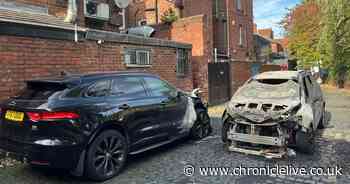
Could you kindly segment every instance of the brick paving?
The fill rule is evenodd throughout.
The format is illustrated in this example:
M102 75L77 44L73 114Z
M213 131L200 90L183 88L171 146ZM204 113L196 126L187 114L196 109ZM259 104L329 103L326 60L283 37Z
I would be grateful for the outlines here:
M326 94L327 105L327 109L331 114L330 127L324 130L318 132L316 153L313 155L306 155L298 152L295 158L272 160L264 158L236 153L230 153L224 150L220 137L222 124L220 120L223 108L224 107L220 106L210 109L214 130L213 135L203 140L199 141L184 140L129 158L127 167L119 176L111 180L105 182L105 184L110 184L129 183L133 184L144 183L154 184L171 183L177 184L198 183L206 183L210 184L217 183L254 184L277 183L317 184L320 183L350 183L350 157L348 156L350 151L350 96L342 93L335 92ZM241 166L252 167L264 167L268 165L273 166L277 165L281 166L306 167L304 168L318 167L333 167L338 166L342 168L343 176L338 176L263 176L201 176L198 171L198 167L237 167ZM34 170L25 165L18 165L14 167L0 170L0 183L13 184L11 183L22 184L32 183L37 184L90 183L83 178L77 178L70 176L66 171L50 170ZM190 164L196 167L194 175L190 177L183 174L184 165Z

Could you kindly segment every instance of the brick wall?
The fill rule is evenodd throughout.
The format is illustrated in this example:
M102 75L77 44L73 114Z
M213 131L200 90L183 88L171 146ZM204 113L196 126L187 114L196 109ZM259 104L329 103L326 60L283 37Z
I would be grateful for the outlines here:
M245 83L251 76L251 64L250 62L246 62L236 61L230 63L231 71L231 96L235 93L237 89Z
M278 53L283 52L283 49L282 44L281 44L277 42L273 42L275 43L271 43L272 53Z
M95 0L96 2L101 3L106 3L109 5L110 11L110 19L107 21L88 18L85 17L84 12L84 6L85 8L84 0L77 0L77 11L78 9L77 16L77 21L79 26L84 27L88 27L101 30L110 31L114 31L119 32L119 26L114 23L115 22L120 22L119 19L121 20L120 12L121 10L115 5L114 1L108 0ZM67 15L68 0L14 0L15 2L23 4L33 5L37 6L46 7L48 8L48 14L63 18ZM94 25L99 25L97 26Z
M13 1L19 3L34 5L39 6L47 6L48 2L51 1L56 1L54 0L4 0L7 1Z
M274 39L274 34L272 29L270 28L266 29L259 29L258 32L259 34L266 38L270 39Z
M149 46L151 47L142 46L142 48L150 48L153 63L151 68L142 68L138 69L132 68L127 68L123 62L123 48L128 47L139 47L141 46L106 42L100 46L94 41L86 41L77 43L70 41L43 39L26 37L4 36L0 35L0 73L1 77L0 98L1 100L16 93L20 89L24 87L24 81L30 79L40 78L40 77L58 74L61 71L69 71L73 73L85 73L101 71L136 70L143 70L160 75L164 79L178 87L185 90L190 90L193 88L191 72L184 77L180 78L176 76L176 49L174 48Z
M201 15L197 16L189 17L181 19L173 24L171 29L170 36L171 34L171 39L179 42L188 43L192 44L192 59L193 84L195 88L200 88L204 92L202 97L206 100L208 99L208 66L209 58L212 58L211 53L208 52L208 45L205 43L208 42L208 30L206 24L207 16Z
M261 66L260 72L273 71L278 71L282 70L281 66L279 65L267 64L265 64Z
M134 0L132 4L128 7L128 13L129 11L128 18L129 26L132 27L137 26L138 21L145 20L148 22L146 23L150 25L154 25L160 23L161 23L161 18L164 13L170 8L174 10L180 19L181 16L180 9L178 9L175 2L171 2L167 0L138 0ZM158 2L158 5L156 5L156 1Z
M155 33L154 33L153 37L162 39L171 40L171 32L172 26L167 24L159 24L151 26L155 29Z
M254 56L253 51L254 44L253 37L254 26L253 19L253 4L252 0L241 0L242 6L242 10L238 10L237 6L236 1L232 1L228 0L229 11L229 19L228 25L230 29L229 35L230 41L230 52L231 58L235 61L243 61L252 60ZM240 33L240 28L242 25L243 35L244 33L243 40L243 45L239 45Z

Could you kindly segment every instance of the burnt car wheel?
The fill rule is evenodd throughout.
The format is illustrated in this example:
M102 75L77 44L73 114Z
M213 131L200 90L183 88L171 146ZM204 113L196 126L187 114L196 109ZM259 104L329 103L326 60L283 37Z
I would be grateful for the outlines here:
M119 174L125 164L127 153L127 145L126 140L123 135L121 135L118 131L112 130L107 131L103 132L94 140L89 149L87 153L86 166L86 172L88 177L93 180L102 181L109 179Z
M198 113L196 122L194 124L191 130L191 137L196 140L199 140L204 138L210 135L212 131L212 128L210 124L210 118L207 112L203 111Z
M297 148L300 152L308 154L312 154L314 152L315 146L315 138L314 131L311 130L307 132L304 132L300 130L296 132L296 144Z
M320 121L318 125L318 129L323 129L327 126L325 126L327 122L325 121L327 121L326 118L326 111L324 107L323 109L322 118L321 116Z
M230 145L231 147L234 142L228 139L228 134L230 130L234 128L234 123L231 122L234 121L230 118L229 118L224 122L222 130L222 141L224 142L224 146L225 150L227 150L228 152Z

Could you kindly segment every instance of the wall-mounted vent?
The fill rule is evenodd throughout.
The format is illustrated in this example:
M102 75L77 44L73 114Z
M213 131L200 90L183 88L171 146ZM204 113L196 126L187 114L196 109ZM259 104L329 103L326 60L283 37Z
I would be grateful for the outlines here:
M99 3L94 0L85 0L85 6L84 10L85 16L91 18L104 20L108 20L110 17L110 8L108 4L104 3Z

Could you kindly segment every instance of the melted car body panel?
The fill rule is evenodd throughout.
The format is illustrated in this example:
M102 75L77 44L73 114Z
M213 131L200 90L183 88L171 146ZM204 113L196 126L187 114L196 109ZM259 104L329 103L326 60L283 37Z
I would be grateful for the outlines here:
M241 87L237 91L227 105L223 117L224 123L228 123L227 139L232 141L232 145L228 148L232 151L244 152L249 154L262 155L266 155L266 150L270 153L275 153L276 149L272 149L266 145L283 149L278 149L279 154L273 156L279 157L287 153L286 148L295 144L295 131L311 132L315 130L318 126L320 118L323 114L320 109L324 103L321 90L317 90L317 86L312 86L316 89L307 89L307 85L304 81L309 79L307 74L296 72L268 72L259 75L249 80ZM323 104L318 107L312 103L316 101ZM260 151L252 151L249 147L253 149L260 149Z

